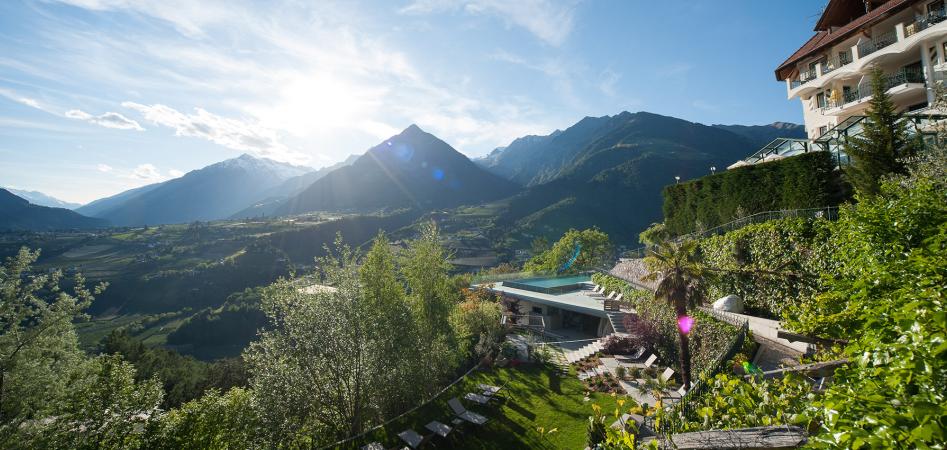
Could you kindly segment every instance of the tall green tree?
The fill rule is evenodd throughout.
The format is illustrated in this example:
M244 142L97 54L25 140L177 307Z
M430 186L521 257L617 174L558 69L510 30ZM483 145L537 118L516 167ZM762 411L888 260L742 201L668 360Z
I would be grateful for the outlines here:
M880 68L876 68L871 73L871 85L872 93L866 118L863 122L863 130L860 136L851 137L844 147L846 153L852 158L852 164L845 168L847 177L858 193L867 196L873 196L878 193L882 178L890 174L903 174L907 172L905 160L915 154L919 148L918 141L907 136L906 126L887 92L886 79Z
M650 272L644 279L656 282L655 298L666 302L674 309L678 322L678 333L680 346L679 359L684 387L690 390L691 382L691 358L688 331L679 325L688 317L688 309L702 302L705 290L704 279L707 272L696 254L697 242L692 240L685 240L680 242L665 241L652 248L645 260Z
M0 269L0 423L10 423L20 420L27 420L48 414L56 401L64 396L68 388L68 373L83 359L72 322L84 318L83 310L93 301L93 295L102 291L106 285L100 285L90 290L85 285L85 280L79 273L70 282L74 286L70 294L59 286L64 280L62 272L57 270L46 273L34 273L32 266L39 256L39 251L31 251L24 247L15 256L8 258Z
M580 230L570 229L548 250L535 256L525 264L525 269L533 271L574 273L599 267L611 262L613 254L613 247L607 234L596 228ZM573 263L569 263L578 249L578 253Z

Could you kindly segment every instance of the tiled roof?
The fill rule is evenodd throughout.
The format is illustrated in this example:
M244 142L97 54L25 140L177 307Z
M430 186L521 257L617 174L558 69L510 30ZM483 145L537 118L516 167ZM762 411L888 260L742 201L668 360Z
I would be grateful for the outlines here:
M918 0L890 0L842 27L830 32L826 31L819 31L808 41L781 64L775 71L776 78L781 81L787 78L791 73L796 63L805 58L850 36L865 26L887 17Z

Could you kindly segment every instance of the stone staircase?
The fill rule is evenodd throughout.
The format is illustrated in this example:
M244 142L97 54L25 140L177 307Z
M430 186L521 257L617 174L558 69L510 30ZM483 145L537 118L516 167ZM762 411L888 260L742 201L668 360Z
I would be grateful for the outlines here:
M604 348L604 342L608 336L596 340L585 346L573 351L565 353L566 361L571 364L594 354L600 351Z
M627 334L627 330L624 324L624 318L628 313L621 311L606 311L610 323L615 334Z

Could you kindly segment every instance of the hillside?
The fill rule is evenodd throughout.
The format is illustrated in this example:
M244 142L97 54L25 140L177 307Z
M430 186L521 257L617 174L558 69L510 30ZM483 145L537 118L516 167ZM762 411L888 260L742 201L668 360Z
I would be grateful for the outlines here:
M532 186L513 198L497 220L497 225L521 244L540 234L550 238L559 235L569 228L598 227L612 236L616 243L630 245L637 243L637 234L650 224L661 219L661 191L664 186L675 182L675 175L684 180L708 174L711 166L723 167L755 150L755 145L743 137L722 129L644 112L634 113L625 112L612 117L606 116L595 132L586 134L588 141L574 143L581 148L570 162L558 169L558 175L549 182ZM587 117L554 139L559 139L577 126L589 126Z
M726 125L716 124L712 127L723 129L744 137L758 147L762 147L777 138L792 138L805 139L807 136L804 125L783 122L775 122L768 125Z
M413 125L398 134L370 149L352 164L334 171L317 181L276 210L276 214L293 214L314 211L359 211L388 210L406 207L426 210L487 201L512 195L519 189L515 184L480 168L445 142Z
M109 197L101 198L75 209L79 213L87 216L96 217L105 212L116 207L132 198L150 191L160 186L162 183L154 183L152 184L124 191Z
M5 189L0 189L0 230L26 230L41 231L65 229L79 229L102 228L108 226L108 221L87 217L73 211L62 208L57 208L35 205Z
M81 206L81 204L68 202L56 198L41 192L15 189L7 187L8 188L3 188L17 196L26 200L35 205L57 208L63 208L73 210Z
M290 198L299 194L313 183L339 168L351 165L358 159L359 155L351 155L343 161L288 179L282 183L268 190L262 194L262 200L232 215L231 218L236 219L251 217L271 216L282 205Z
M109 208L91 204L83 208L96 207L95 217L104 218L119 226L132 226L152 224L180 223L224 219L262 199L267 191L294 177L307 173L310 169L246 155L211 165L201 169L189 172L182 177L142 188L135 192L125 192L109 199Z

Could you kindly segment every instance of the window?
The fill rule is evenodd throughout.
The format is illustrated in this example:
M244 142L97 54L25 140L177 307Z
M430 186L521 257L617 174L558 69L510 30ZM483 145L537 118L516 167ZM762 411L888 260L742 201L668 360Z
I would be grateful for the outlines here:
M533 307L532 308L532 313L536 314L541 315L543 314L543 310L541 307L537 307L535 306Z
M927 4L927 11L929 16L938 16L943 14L942 12L944 8L944 0L937 0Z
M821 92L817 94L816 99L816 104L818 108L823 108L827 107L827 103L826 96L824 92Z
M844 65L849 63L852 62L851 52L850 50L846 50L846 51L839 52L838 57L839 63L840 65Z
M821 137L822 136L828 131L828 127L826 126L822 126L818 128L817 137Z

